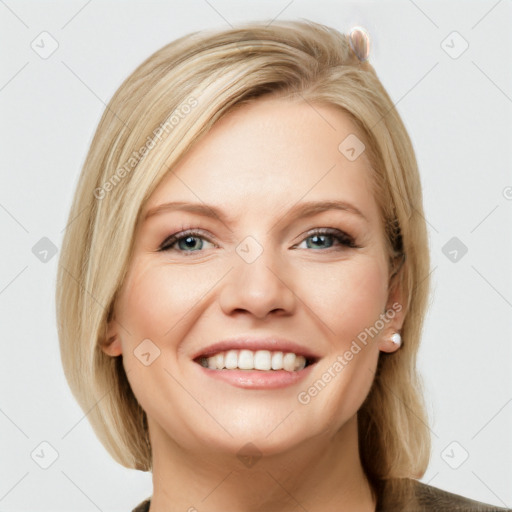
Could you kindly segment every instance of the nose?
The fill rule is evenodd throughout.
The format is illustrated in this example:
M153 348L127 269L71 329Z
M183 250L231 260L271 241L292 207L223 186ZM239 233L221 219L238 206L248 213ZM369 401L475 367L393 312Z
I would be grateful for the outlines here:
M289 266L269 249L264 249L254 261L246 258L242 252L236 252L233 256L233 269L228 273L219 297L220 306L224 313L228 315L245 312L263 320L271 312L283 316L292 315L296 307L297 299L291 287L293 280Z

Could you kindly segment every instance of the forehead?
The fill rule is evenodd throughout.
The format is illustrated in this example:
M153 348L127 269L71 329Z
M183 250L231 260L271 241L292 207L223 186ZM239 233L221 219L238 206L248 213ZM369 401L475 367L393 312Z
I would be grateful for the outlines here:
M371 171L365 150L358 154L363 148L363 138L348 115L334 106L272 98L258 100L228 113L188 152L156 188L144 209L145 213L159 205L171 201L200 202L230 209L236 216L280 211L285 206L304 201L333 200L346 201L355 205L368 217L378 217L378 210L371 190Z

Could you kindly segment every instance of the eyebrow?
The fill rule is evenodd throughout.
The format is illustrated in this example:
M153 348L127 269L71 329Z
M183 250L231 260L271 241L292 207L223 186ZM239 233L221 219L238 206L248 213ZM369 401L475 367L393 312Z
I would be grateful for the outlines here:
M183 211L200 215L205 217L216 218L220 220L224 223L232 223L236 217L231 217L215 206L202 203L192 203L180 201L165 203L149 209L144 218L144 222L154 216L171 211ZM301 218L332 210L341 210L358 216L368 222L368 220L360 210L348 202L336 200L329 200L327 201L312 201L299 203L290 208L284 217L294 217Z

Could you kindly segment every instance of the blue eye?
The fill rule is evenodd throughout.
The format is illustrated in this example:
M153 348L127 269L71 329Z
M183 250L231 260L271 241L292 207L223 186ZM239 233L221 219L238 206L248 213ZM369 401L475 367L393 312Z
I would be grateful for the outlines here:
M320 248L325 247L325 241L330 239L336 241L339 245L351 248L355 248L359 247L355 243L354 238L340 230L333 228L316 229L306 237L304 241L311 239L313 244L320 244ZM333 247L334 243L330 244L329 243L327 248Z
M191 230L172 235L165 240L160 247L159 251L177 250L172 247L177 244L180 252L197 252L197 248L202 249L202 244L197 243L197 241L205 240L205 239L201 232Z
M307 248L320 249L325 248L329 249L336 245L348 248L358 248L353 237L342 231L334 228L315 229L302 241L312 240L313 248L311 244L307 244ZM200 231L194 230L189 230L174 234L164 240L158 251L175 251L189 253L197 252L203 249L204 241L211 243ZM313 247L316 245L320 247L317 248ZM177 244L177 248L173 247Z

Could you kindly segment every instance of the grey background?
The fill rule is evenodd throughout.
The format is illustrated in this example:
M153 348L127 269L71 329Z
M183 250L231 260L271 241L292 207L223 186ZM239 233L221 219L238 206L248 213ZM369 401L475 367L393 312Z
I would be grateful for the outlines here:
M512 381L511 337L512 289L511 260L512 207L511 142L512 125L511 6L510 1L394 2L277 1L237 2L225 0L193 0L185 2L30 1L0 0L0 29L4 48L0 70L0 137L2 148L0 215L2 262L0 269L1 352L0 365L0 511L127 511L152 493L151 475L119 466L104 450L68 389L61 367L55 323L54 286L59 250L74 189L92 136L106 104L126 76L143 60L166 43L193 30L228 26L245 20L308 18L348 32L353 25L363 25L372 37L371 61L403 118L413 141L421 171L432 256L433 290L419 359L431 421L433 447L430 465L422 481L485 502L512 507ZM58 43L57 51L43 59L30 44L50 49L51 40L40 33L47 31ZM52 449L41 442L50 443L58 456L52 464ZM468 248L462 256L461 242Z

